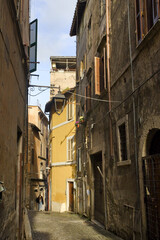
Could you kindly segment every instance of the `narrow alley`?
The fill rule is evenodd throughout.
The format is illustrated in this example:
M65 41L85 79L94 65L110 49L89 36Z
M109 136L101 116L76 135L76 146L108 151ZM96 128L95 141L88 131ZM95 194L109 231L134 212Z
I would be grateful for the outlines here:
M119 238L100 227L91 222L86 218L72 213L65 213L45 212L29 211L29 217L31 225L32 230L32 234L33 240L88 240L120 240L120 238Z
M160 0L4 0L0 0L0 240L121 240L160 240L160 86Z

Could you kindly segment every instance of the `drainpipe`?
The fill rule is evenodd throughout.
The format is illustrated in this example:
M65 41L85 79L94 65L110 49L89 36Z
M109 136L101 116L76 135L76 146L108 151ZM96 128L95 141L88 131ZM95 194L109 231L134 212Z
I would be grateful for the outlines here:
M135 156L136 172L137 191L137 195L140 196L139 184L139 180L138 165L138 159L137 142L137 138L136 121L136 115L135 98L133 93L133 95L132 101L133 107L133 116L134 132L134 146ZM129 50L130 58L131 74L132 90L132 92L136 91L135 90L134 78L133 73L133 65L132 52L131 37L130 20L130 0L127 0L128 14L128 28L129 44ZM133 239L135 239L134 228L133 230ZM142 232L141 234L141 240L142 238ZM135 217L135 213L133 216ZM134 210L135 212L135 209ZM134 219L133 220L134 222ZM134 224L133 225L134 227Z
M106 43L107 61L107 82L109 106L109 126L110 144L110 160L112 159L113 153L113 145L112 130L111 113L111 94L110 87L111 89L110 82L110 37L109 20L109 1L111 0L106 0ZM104 187L104 197L105 205L104 203L105 211L105 228L107 225L107 210L106 187L106 182L105 165L105 161L104 164L104 175L103 179Z
M112 130L111 113L111 108L112 110L111 101L111 86L110 69L110 37L109 20L109 0L106 0L106 40L107 56L107 82L108 92L109 108L109 123L110 139L110 157L113 157L113 143Z

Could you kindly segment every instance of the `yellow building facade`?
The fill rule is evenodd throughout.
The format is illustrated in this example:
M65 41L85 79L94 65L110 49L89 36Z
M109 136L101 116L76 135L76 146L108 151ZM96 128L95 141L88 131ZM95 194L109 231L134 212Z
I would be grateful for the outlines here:
M75 126L76 116L76 106L75 101L74 92L70 93L65 93L66 102L62 113L58 115L56 112L54 101L54 98L46 104L46 111L50 113L50 210L58 212L71 211L75 211L75 198L76 194L75 192L76 186L75 182L76 174L76 135L75 137L76 130Z

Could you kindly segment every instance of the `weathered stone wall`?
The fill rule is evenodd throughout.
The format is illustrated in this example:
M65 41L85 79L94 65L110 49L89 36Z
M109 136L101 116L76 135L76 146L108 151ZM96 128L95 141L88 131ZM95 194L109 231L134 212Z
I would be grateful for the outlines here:
M19 228L23 227L19 223L19 213L22 224L22 213L21 209L22 205L22 174L23 170L22 165L24 161L24 142L26 121L27 87L27 69L26 67L24 50L19 33L14 6L12 1L1 1L0 2L0 127L0 153L1 157L0 164L0 181L4 182L4 184L6 191L2 193L2 200L0 203L0 239L10 239L10 240L18 238Z
M135 5L133 1L129 1L130 5L129 9L130 21L131 52L132 62L130 58L129 45L128 12L127 2L121 0L118 4L115 0L111 7L111 36L110 40L111 46L111 57L110 61L111 65L111 79L112 89L111 87L112 100L117 100L121 103L112 103L112 122L113 130L114 152L114 162L113 167L107 170L107 176L109 176L109 183L107 184L108 206L109 213L108 224L109 228L125 239L132 239L133 235L136 239L140 239L142 233L145 240L146 235L146 220L140 220L145 214L145 208L142 184L143 178L141 159L142 155L142 148L139 148L139 144L142 132L144 132L144 123L148 121L151 117L154 119L159 115L159 108L157 103L159 98L159 78L157 72L160 59L160 53L159 49L160 39L159 23L156 24L146 36L139 46L136 45ZM123 166L118 166L117 163L119 160L117 147L118 143L116 128L117 121L126 115L128 115L129 143L131 165ZM133 72L131 72L131 62L133 65ZM134 110L133 101L135 101L135 108ZM152 130L153 124L149 123ZM137 148L137 152L136 154L135 143ZM137 160L139 154L139 163ZM139 188L139 183L141 184L141 188ZM134 113L135 115L135 124L134 121ZM141 226L141 221L142 221L142 229Z
M27 193L28 207L32 210L38 210L38 202L37 204L36 199L40 193L43 197L44 205L43 203L43 208L44 210L47 206L47 188L47 179L46 166L48 159L47 148L48 150L48 122L47 118L42 111L38 106L29 106L28 109L28 119L29 123L28 132L28 186L27 184L28 189Z
M81 125L77 128L76 135L76 141L77 149L81 147L82 153L82 171L78 175L79 182L81 178L83 184L79 185L81 196L77 199L80 201L79 205L82 205L83 213L94 220L94 187L93 164L93 160L91 160L91 156L96 153L102 152L102 161L104 161L105 151L104 146L105 139L106 137L104 133L106 126L105 114L107 113L108 109L108 103L104 102L95 101L91 100L91 109L86 113L85 108L86 99L82 97L77 97L77 104L76 115L78 120L80 116L85 116L85 123ZM104 40L106 25L106 18L105 14L100 15L100 1L87 1L87 2L84 14L82 17L83 24L80 27L80 29L77 35L77 86L76 90L79 95L85 96L85 87L91 82L91 96L95 98L99 96L95 95L94 70L94 57L99 55L99 47L105 47L105 43L102 43L103 38ZM80 64L83 59L86 54L86 69L84 69L84 77L80 80ZM88 39L89 39L88 32L88 27L91 20L91 46L89 46ZM107 93L104 91L100 97L107 100Z
M94 179L91 155L102 151L102 159L105 167L105 186L106 220L105 224L108 229L125 239L137 239L146 238L146 217L143 191L143 176L141 159L144 154L144 147L148 132L154 128L158 129L159 105L158 107L160 89L158 76L160 53L159 47L160 43L160 27L159 20L153 27L138 46L136 40L135 5L134 1L127 1L110 1L110 46L111 94L112 106L111 117L113 142L113 156L110 156L110 148L111 144L110 139L108 104L91 100L91 110L85 113L85 98L77 97L77 112L77 120L81 115L85 116L85 123L78 128L76 132L77 149L81 147L82 151L82 171L78 175L78 181L83 180L87 174L87 182L91 191L90 208L89 216L94 219ZM85 10L77 36L77 93L85 96L85 88L91 80L91 96L97 98L95 94L94 77L94 56L98 56L98 48L105 33L105 14L101 19L100 12L99 1L87 1ZM117 123L127 115L129 158L126 164L120 163L118 146L119 142L117 131ZM80 79L80 63L86 53L87 59L87 65L83 79ZM88 25L91 18L91 47L88 46ZM108 99L107 92L104 91L100 98ZM130 25L127 23L129 18ZM83 188L82 184L78 186ZM83 196L83 189L81 192Z

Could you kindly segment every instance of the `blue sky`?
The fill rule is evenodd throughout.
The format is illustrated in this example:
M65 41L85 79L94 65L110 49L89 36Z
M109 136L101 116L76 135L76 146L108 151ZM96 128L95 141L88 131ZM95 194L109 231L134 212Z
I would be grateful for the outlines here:
M70 37L69 34L76 5L77 0L31 0L31 14L30 22L35 19L38 18L38 52L37 61L41 63L37 67L37 71L32 74L38 74L39 78L35 77L31 77L30 84L41 85L50 85L50 56L75 56L76 52L76 41L75 37ZM39 105L44 112L46 102L49 101L49 90L47 90L42 93L34 97L29 95L29 105ZM29 94L34 95L40 93L36 90L32 92L29 87Z

